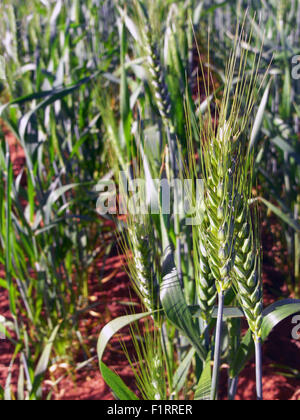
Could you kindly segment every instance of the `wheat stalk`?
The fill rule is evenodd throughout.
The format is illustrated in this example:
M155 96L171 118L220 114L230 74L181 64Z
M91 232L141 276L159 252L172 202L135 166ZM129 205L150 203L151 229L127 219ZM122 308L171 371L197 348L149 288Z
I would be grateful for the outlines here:
M232 272L235 262L237 247L236 229L238 217L238 209L245 180L249 181L246 175L249 168L246 164L248 160L245 133L250 124L250 118L255 101L255 87L257 82L260 59L254 60L254 64L250 72L246 72L248 57L248 53L241 47L246 38L242 30L237 28L235 47L231 55L227 68L223 97L220 105L215 97L216 114L212 116L209 84L205 84L205 93L208 100L208 111L205 116L200 116L201 159L204 184L204 199L206 223L200 223L198 227L199 231L200 244L199 248L206 250L200 254L201 273L206 276L200 276L201 296L205 297L205 292L210 285L207 281L209 273L208 266L216 284L219 300L212 385L211 399L215 400L217 396L218 381L221 356L221 339L225 292L232 287ZM237 84L233 83L236 69L238 67ZM246 243L250 247L244 250L249 252L253 243ZM205 81L205 74L202 66L202 76ZM207 76L211 77L209 67Z
M140 31L142 35L142 46L147 56L147 69L150 75L150 79L153 91L153 96L156 104L163 124L165 129L169 148L169 154L173 179L177 179L179 171L178 164L179 158L178 153L176 129L172 119L172 113L171 115L172 106L171 99L165 79L165 74L156 45L152 37L153 32L150 20L147 12L140 2L136 1L137 8L139 12L141 26ZM181 244L180 221L176 207L178 200L178 192L175 187L174 194L174 229L176 237L176 264L179 278L182 284L182 271L181 248Z
M236 222L236 254L233 277L234 285L237 291L240 302L246 317L255 342L256 360L256 368L257 400L263 400L262 381L262 342L261 338L262 334L263 308L263 292L261 274L261 250L259 237L257 208L251 209L249 204L251 195L250 190L252 183L252 173L248 178L247 168L244 175L245 183L244 181L245 188L241 195L239 213Z

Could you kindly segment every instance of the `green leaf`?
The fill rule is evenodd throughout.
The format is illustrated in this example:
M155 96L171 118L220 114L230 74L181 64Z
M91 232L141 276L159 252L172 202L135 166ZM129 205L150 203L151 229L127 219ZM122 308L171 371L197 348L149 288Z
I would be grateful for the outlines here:
M59 325L57 326L56 326L51 335L46 345L40 358L37 366L35 370L35 376L43 375L46 371L48 367L50 356L54 342L60 327L60 325Z
M194 26L197 26L199 24L202 14L203 6L204 6L203 2L199 2L199 3L195 8L193 16L193 22Z
M118 332L125 327L144 318L145 318L152 314L149 311L148 313L144 313L120 317L112 321L105 326L100 333L97 345L97 351L100 369L103 379L112 390L117 397L121 400L137 400L138 398L129 389L118 375L110 370L102 361L103 355L107 345L111 338Z
M28 113L32 115L39 109L43 109L50 105L56 101L62 99L66 96L72 93L85 84L91 81L98 76L101 72L99 71L94 74L88 77L83 78L76 83L66 87L67 88L61 88L33 93L19 98L9 103L5 104L0 107L0 116L8 108L13 105L21 105L27 102L31 102L35 100L47 98L39 104L38 103L37 107L33 110Z
M122 329L127 326L151 315L148 311L147 313L143 313L132 315L123 316L116 319L108 323L102 330L99 336L97 346L97 351L98 355L99 363L101 363L103 356L105 350L108 343L113 336Z
M300 300L287 299L275 303L269 307L264 310L263 315L262 334L262 338L263 342L267 340L272 330L281 322L290 316L299 312L300 312ZM242 370L249 359L250 359L254 352L254 343L251 332L249 329L247 333L243 339L236 355L234 363L230 370L230 376L233 378L239 375Z
M24 394L25 386L25 382L24 367L25 366L21 365L19 371L18 383L17 388L18 401L24 401L25 399L25 392Z
M272 330L281 322L290 316L295 314L300 311L300 300L286 299L287 300L280 301L273 304L266 308L264 312L264 317L262 329L262 338L264 342L267 339Z
M32 110L23 116L20 122L19 133L20 131L20 137L23 142L25 142L25 135L28 124L32 116L40 109L44 109L51 105L57 101L62 99L77 90L82 86L90 82L96 78L101 72L99 71L94 74L88 77L82 79L76 83L66 88L58 89L51 92L50 96L40 103ZM1 114L2 112L4 107L1 107ZM9 106L10 104L6 105Z
M60 198L67 192L81 185L77 184L73 183L75 184L71 184L60 187L53 191L51 193L48 198L44 208L45 214L46 223L48 224L50 222L50 218L52 209L52 207L56 201Z
M15 358L15 356L14 356L10 363L7 374L5 386L4 393L4 399L7 401L12 401L11 388L12 370Z
M285 69L284 81L282 98L282 102L280 107L280 111L282 118L286 119L290 118L291 114L291 108L292 104L291 100L292 96L291 91L292 93L291 73L289 63L287 62Z
M4 58L1 54L0 56L0 80L6 80L6 63Z
M173 390L177 393L179 393L183 387L186 381L190 368L193 358L195 354L195 349L193 348L192 347L184 359L180 364L174 375L173 380Z
M161 302L166 315L170 321L183 335L187 337L190 342L195 348L202 361L206 361L206 352L200 341L200 333L194 321L191 313L186 301L179 281L178 274L175 264L173 252L172 252L170 247L168 247L164 257L162 272L163 279L160 292Z
M6 195L5 210L6 220L5 251L6 249L5 258L5 269L8 288L9 292L9 296L10 310L15 317L16 315L16 308L15 289L12 280L12 271L13 265L12 261L13 249L13 238L12 234L13 230L12 225L12 199L11 195L13 182L13 170L12 163L8 155L6 165L7 169L6 190Z
M267 86L265 91L257 113L252 131L251 138L249 146L249 150L252 151L256 144L261 128L265 113L265 112L268 102L270 90L273 79L273 77L269 82Z
M121 122L122 132L122 136L125 144L122 144L122 146L126 145L128 152L130 151L131 131L131 118L130 99L130 95L129 91L127 74L125 64L125 60L127 49L127 41L125 25L124 21L122 20L120 27L121 61L121 76L120 99Z
M0 107L0 116L4 111L4 110L12 106L13 105L22 105L28 102L32 102L34 100L43 99L50 96L50 95L55 93L55 90L44 90L46 91L38 92L34 93L20 97L17 99L5 104Z
M42 391L40 387L43 380L43 378L48 368L51 353L53 345L54 342L60 327L60 325L59 325L54 328L54 329L45 347L35 370L34 376L34 380L31 393L30 398L33 399L37 396L37 397L41 397L41 393Z
M210 400L211 392L212 377L211 370L211 354L210 352L205 363L204 369L201 376L199 383L197 387L194 399L199 401L200 400Z
M127 28L130 33L135 40L136 42L140 42L141 38L141 36L139 30L136 25L131 18L130 19L126 12L126 11L121 9L121 7L117 6L117 8L121 16L124 21Z
M129 389L118 375L111 370L102 362L100 362L100 366L102 377L118 399L124 401L129 401L138 400L137 396Z

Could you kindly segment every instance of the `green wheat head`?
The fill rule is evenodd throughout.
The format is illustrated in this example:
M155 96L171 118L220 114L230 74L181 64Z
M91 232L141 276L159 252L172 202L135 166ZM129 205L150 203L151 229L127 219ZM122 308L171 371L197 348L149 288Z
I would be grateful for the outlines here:
M202 311L202 317L208 325L215 305L217 297L217 292L215 280L210 268L208 253L206 248L206 244L203 239L204 234L207 230L208 226L208 221L204 204L200 208L200 212L198 216L198 222L201 226L193 226L194 253L195 273L196 279L196 288L197 294Z
M149 73L153 92L153 96L161 117L164 126L169 130L171 134L175 134L175 129L171 115L171 102L170 97L166 83L163 68L153 35L154 33L149 13L140 1L136 0L135 3L138 12L141 38L141 46L147 58L146 68Z
M252 332L256 341L261 337L262 316L263 306L263 295L261 275L261 250L258 225L259 221L257 209L250 206L251 194L252 176L247 177L247 174L245 174L244 188L241 194L238 214L236 220L235 228L236 246L235 245L236 253L233 275L234 286L237 291L240 302L245 314Z
M234 214L232 214L232 208L234 204L234 186L235 182L233 169L229 158L232 154L230 141L226 139L227 134L223 133L214 145L213 141L204 152L206 162L208 163L205 178L205 200L206 204L205 221L200 227L202 231L203 245L206 245L206 254L211 272L217 283L217 290L227 290L230 286L230 274L232 267L232 262L234 239L233 233L234 221ZM205 233L205 226L208 228Z
M146 309L151 312L156 311L159 307L159 290L158 281L156 273L155 248L154 244L156 243L153 232L150 215L140 216L136 218L132 215L128 215L126 238L124 241L124 246L126 254L128 257L128 263L129 273L136 291L140 297Z

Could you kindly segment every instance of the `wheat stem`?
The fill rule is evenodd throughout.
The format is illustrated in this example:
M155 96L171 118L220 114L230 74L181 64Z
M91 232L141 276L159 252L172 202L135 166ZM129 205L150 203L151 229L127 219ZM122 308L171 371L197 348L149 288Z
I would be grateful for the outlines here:
M262 373L262 341L260 337L259 339L255 339L255 343L256 363L256 384L257 400L261 401L262 399L263 401L263 394Z
M239 376L237 376L233 378L229 378L229 386L228 397L229 401L231 401L235 400L235 398L237 391L239 379Z
M218 314L216 332L215 345L214 358L214 362L212 382L211 396L211 400L217 400L218 396L218 391L219 375L221 360L221 353L222 331L223 320L224 308L224 298L225 296L223 291L219 292Z

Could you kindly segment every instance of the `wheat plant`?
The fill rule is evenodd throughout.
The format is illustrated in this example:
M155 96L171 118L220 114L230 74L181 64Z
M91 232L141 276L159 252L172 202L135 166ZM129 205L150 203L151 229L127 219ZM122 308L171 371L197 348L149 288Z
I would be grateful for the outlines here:
M241 47L242 43L249 40L238 28L235 48L230 58L225 77L224 94L214 116L211 111L211 103L208 107L208 113L200 119L200 129L202 154L201 158L204 183L204 221L199 224L200 251L200 267L205 269L207 279L210 272L214 279L218 293L219 301L219 312L217 326L215 350L215 367L213 375L212 399L216 399L216 395L220 358L220 340L222 328L225 292L232 287L232 272L239 246L236 235L239 216L238 211L240 203L240 189L249 188L247 173L249 169L247 154L247 131L250 125L252 112L255 100L255 89L258 79L258 71L260 60L259 53L250 72L246 72L248 55ZM208 282L203 282L203 275L198 282L203 288L204 297L207 289ZM250 252L252 243L248 241L244 248L246 252ZM205 85L206 97L210 97L209 86ZM234 86L234 75L237 67L237 81Z
M250 199L248 195L242 196L243 202L240 213L237 220L237 230L236 255L234 268L233 281L250 328L252 332L256 348L257 378L257 395L259 400L263 399L262 388L261 340L262 332L263 308L263 295L261 273L261 249L259 232L258 227L259 220L256 213L257 209L252 210L248 207Z
M154 246L156 242L149 214L144 216L135 218L132 215L127 221L127 229L124 241L123 249L128 258L128 265L130 276L133 281L135 289L141 298L146 309L150 312L154 313L159 307L159 288L157 270L156 266L158 253Z
M117 235L126 258L128 275L145 311L114 320L100 333L98 352L102 376L119 399L138 399L101 360L109 338L123 327L148 317L147 323L131 329L135 357L124 347L141 398L150 400L179 399L217 399L219 370L222 362L229 367L230 399L235 398L239 375L256 347L257 398L262 400L262 345L273 327L289 315L299 311L299 301L284 301L263 309L262 260L257 203L261 201L281 218L290 261L293 265L289 287L290 293L299 294L299 152L298 137L300 116L298 80L292 80L290 64L299 51L300 5L298 0L263 1L237 0L212 2L208 0L31 0L2 0L0 7L0 116L4 129L0 133L0 264L5 270L0 286L9 301L11 321L5 321L6 335L14 350L4 388L0 388L0 399L41 399L44 394L43 382L50 364L62 359L76 370L79 366L71 355L83 350L88 365L94 351L85 345L79 324L82 314L90 311L89 276L96 258L105 259L114 245L111 224L97 214L95 186L99 180L117 180L120 168L131 183L134 176L145 177L148 188L157 178L170 188L170 214L164 214L160 201L159 214L152 215L147 207L141 216L134 211L117 223ZM173 178L182 178L185 166L192 181L203 178L204 190L201 199L192 192L191 203L195 210L197 223L188 227L179 209L183 208L187 197L172 188ZM8 130L25 154L20 173L16 170L11 149L6 143ZM235 35L236 22L248 6L249 12ZM261 183L263 197L252 196L252 186ZM268 70L274 54L270 81L260 90ZM140 154L142 174L134 173L135 162ZM246 318L249 331L242 337L241 318ZM14 393L14 366L18 366L18 388ZM253 21L257 6L263 11L260 22ZM260 104L254 121L254 103ZM211 32L210 45L206 45L207 32ZM275 197L280 209L270 202ZM201 62L199 70L196 43ZM261 48L265 28L267 36ZM0 331L4 320L0 315ZM162 191L156 193L161 201Z

